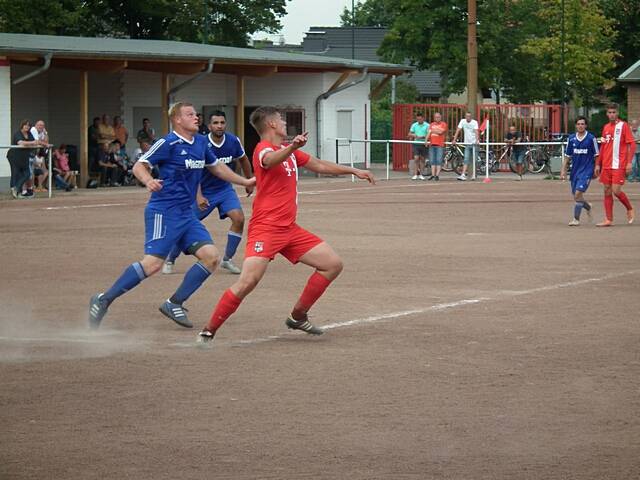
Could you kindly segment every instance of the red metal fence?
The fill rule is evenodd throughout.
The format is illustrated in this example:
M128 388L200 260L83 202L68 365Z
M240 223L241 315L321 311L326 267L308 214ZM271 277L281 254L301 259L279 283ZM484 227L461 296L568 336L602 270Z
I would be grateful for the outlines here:
M553 135L563 132L567 132L567 113L562 111L562 106L558 105L480 104L474 116L480 125L487 118L490 126L490 142L503 142L510 125L514 125L531 141L541 141L550 140ZM423 113L427 122L431 123L436 112L441 113L443 119L448 125L448 141L452 139L459 122L464 117L467 107L461 104L394 104L393 109L393 139L400 140L408 140L408 133L417 113ZM393 144L393 170L406 170L412 156L410 144Z

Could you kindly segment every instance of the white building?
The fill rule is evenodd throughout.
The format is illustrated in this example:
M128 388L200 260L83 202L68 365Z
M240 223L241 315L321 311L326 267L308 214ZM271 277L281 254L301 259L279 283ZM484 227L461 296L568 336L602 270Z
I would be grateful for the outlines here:
M310 140L306 150L328 160L335 160L335 137L368 138L370 129L370 73L386 74L386 79L408 72L410 67L374 62L366 62L308 55L167 41L64 37L0 33L0 145L8 145L21 120L45 120L51 143L77 145L83 186L87 178L87 130L93 118L105 114L122 116L129 133L128 150L138 147L135 138L144 117L149 118L158 133L163 134L169 129L166 114L170 102L180 100L192 102L206 117L214 108L226 111L230 129L243 139L249 153L258 139L248 123L249 112L259 105L275 105L285 113L291 136L306 130L310 132ZM8 188L9 168L5 149L0 149L0 191ZM354 161L364 163L368 161L368 149L357 143L354 147Z

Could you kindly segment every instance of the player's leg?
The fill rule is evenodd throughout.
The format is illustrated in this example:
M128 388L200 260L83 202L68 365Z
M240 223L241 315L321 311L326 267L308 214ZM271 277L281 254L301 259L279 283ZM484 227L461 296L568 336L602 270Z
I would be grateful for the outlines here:
M182 282L172 296L160 306L160 312L183 327L192 328L192 324L188 319L183 304L209 277L213 273L219 262L219 253L213 242L209 233L203 225L194 217L189 227L177 243L178 247L187 253L194 255L198 260L185 274Z
M619 175L618 183L612 184L612 192L616 197L625 207L627 211L627 219L629 224L633 223L634 219L634 210L626 194L622 190L622 185L624 181L624 172L621 172Z
M266 272L270 259L266 257L252 256L244 260L241 273L239 279L228 289L223 294L218 301L210 319L199 335L199 342L208 342L212 340L216 332L222 325L238 308L245 297L253 291Z
M597 226L602 227L607 227L613 225L613 204L612 181L612 175L610 169L606 169L601 172L600 177L600 181L603 185L604 197L603 204L604 202L605 217L604 221L597 224Z
M142 260L129 265L109 289L103 293L96 294L90 299L89 320L90 328L94 329L98 328L110 305L115 299L134 288L145 279L159 271L163 263L163 258L152 255L145 255Z
M234 189L230 187L219 205L220 219L230 218L232 223L227 235L227 241L223 259L221 263L221 267L235 274L240 274L241 269L232 262L232 259L236 253L239 246L242 240L242 236L244 228L245 217L238 197Z

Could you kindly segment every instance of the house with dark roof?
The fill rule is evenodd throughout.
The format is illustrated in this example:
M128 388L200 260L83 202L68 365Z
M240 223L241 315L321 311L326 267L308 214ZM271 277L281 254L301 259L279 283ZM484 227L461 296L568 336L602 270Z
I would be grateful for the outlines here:
M386 79L412 71L411 67L370 60L352 60L348 58L169 41L70 37L0 33L0 104L3 113L0 117L0 145L8 145L21 119L45 120L51 142L78 145L82 186L87 181L88 169L87 132L91 119L104 113L121 116L130 133L127 147L130 152L136 147L135 134L141 127L143 118L149 118L159 134L168 133L169 126L167 114L170 102L190 101L205 117L214 110L225 110L230 128L242 139L249 154L257 141L257 136L247 120L254 107L267 104L279 107L287 121L290 136L309 130L308 151L329 160L335 159L335 137L364 138L370 130L370 96L377 94L370 89L370 75L383 75ZM354 149L354 161L367 164L370 150L362 145ZM0 189L8 187L9 163L3 160L0 164ZM7 151L0 146L0 156L5 157Z

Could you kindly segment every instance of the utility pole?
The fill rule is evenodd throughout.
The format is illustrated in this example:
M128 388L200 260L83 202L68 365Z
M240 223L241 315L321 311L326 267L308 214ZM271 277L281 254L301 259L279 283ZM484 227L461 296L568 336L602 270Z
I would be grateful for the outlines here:
M352 13L352 20L351 24L352 36L352 60L355 60L355 0L352 0Z
M467 107L469 111L475 117L477 113L478 79L478 64L477 41L477 7L476 0L468 0L468 30L467 47L468 51L467 68L467 85L468 103Z

